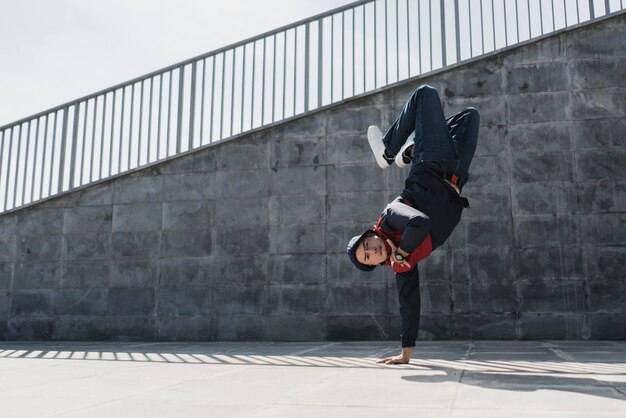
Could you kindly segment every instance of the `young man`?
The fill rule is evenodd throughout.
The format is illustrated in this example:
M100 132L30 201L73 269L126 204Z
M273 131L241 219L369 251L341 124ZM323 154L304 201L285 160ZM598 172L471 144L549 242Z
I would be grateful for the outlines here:
M390 266L395 273L400 309L402 354L378 361L387 364L409 363L418 333L420 310L419 275L417 264L444 243L460 220L462 210L469 206L467 200L459 195L469 176L468 170L476 149L480 116L475 108L467 108L446 120L437 91L433 88L425 85L416 90L406 104L401 114L384 136L378 127L370 126L368 130L368 140L379 166L384 169L395 163L401 167L411 164L410 171L401 194L384 209L374 227L351 239L347 248L348 255L356 267L364 271L372 271L377 265Z

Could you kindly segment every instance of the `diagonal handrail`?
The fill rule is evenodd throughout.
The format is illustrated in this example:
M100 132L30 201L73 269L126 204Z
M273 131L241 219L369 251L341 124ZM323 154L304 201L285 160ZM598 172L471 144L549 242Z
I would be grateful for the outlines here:
M0 127L0 214L138 169L211 144L285 120L404 80L440 69L588 21L624 10L623 2L584 0L555 0L536 2L517 0L366 0L354 2L163 68Z

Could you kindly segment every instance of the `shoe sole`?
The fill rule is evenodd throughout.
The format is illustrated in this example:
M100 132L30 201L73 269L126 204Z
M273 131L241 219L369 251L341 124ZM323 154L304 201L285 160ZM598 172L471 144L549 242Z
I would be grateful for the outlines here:
M408 138L405 143L401 148L399 153L396 155L395 162L396 166L402 168L410 164L411 163L405 163L403 159L403 155L405 151L409 146L414 145L414 133L412 133Z
M383 158L383 153L385 152L385 148L382 142L382 133L377 126L370 126L367 132L367 136L369 145L374 155L376 161L380 168L385 169L391 165Z

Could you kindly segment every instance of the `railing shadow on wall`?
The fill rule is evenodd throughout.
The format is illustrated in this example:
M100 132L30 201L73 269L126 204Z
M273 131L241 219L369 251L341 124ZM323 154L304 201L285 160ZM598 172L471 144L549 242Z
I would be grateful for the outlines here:
M622 10L624 1L604 0L553 0L540 2L499 0L367 0L356 2L167 67L4 126L0 128L0 214L126 173L249 132L424 74Z

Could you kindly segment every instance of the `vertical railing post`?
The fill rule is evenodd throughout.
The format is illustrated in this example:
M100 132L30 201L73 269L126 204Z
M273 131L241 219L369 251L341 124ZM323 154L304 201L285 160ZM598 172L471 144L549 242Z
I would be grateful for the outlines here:
M409 0L407 0L406 3L406 12L407 24L406 22L407 28L407 50L408 78L412 77L411 76L411 55L410 30L410 17Z
M262 67L262 77L261 96L262 94L261 103L261 121L260 126L264 126L265 114L265 84L266 62L266 36L263 39L263 44Z
M356 93L355 92L355 68L356 66L355 57L355 10L353 7L352 12L352 93L353 97Z
M593 0L589 0L589 7L590 15L590 19L594 19L595 17L594 5L594 1Z
M16 207L17 203L17 179L20 169L20 151L22 147L22 137L24 134L24 124L20 124L20 133L17 138L17 155L15 159L15 176L13 184L13 207Z
M131 170L131 162L133 130L134 114L135 87L135 83L133 83L131 89L130 110L128 143L127 162L127 170Z
M496 38L495 21L495 17L494 0L491 0L491 4L492 24L492 28L493 44L493 48L494 52L497 48L496 43Z
M432 20L433 16L432 9L432 0L429 0L429 42L430 42L429 46L430 64L429 71L433 71L433 41ZM471 20L470 18L470 22L471 24ZM470 32L471 34L471 29Z
M297 86L297 66L298 56L297 52L298 40L298 29L296 26L294 29L294 49L293 72L293 114L291 114L295 116L296 112Z
M24 171L24 178L22 192L22 204L26 204L26 182L28 174L30 145L31 127L32 121L28 121L28 126L26 140L25 164Z
M2 191L2 180L3 158L4 142L6 138L6 134L7 130L0 130L0 194ZM45 150L45 145L44 148ZM43 173L43 168L42 171Z
M143 111L144 93L144 89L145 79L141 81L140 94L139 117L138 126L139 124L138 133L138 137L137 158L137 162L136 166L139 167L141 164L142 137L143 131L142 132L143 125Z
M251 102L250 119L250 129L254 129L254 115L255 83L256 73L255 69L256 61L256 42L258 41L253 41L253 54L252 59L251 82L251 99L250 104ZM211 118L212 118L213 110L212 108Z
M530 0L527 0L527 7L528 21L529 39L533 38L532 37L532 31L531 22L532 20L531 15L530 4Z
M384 5L385 39L385 86L389 84L388 76L389 70L389 60L388 53L389 55L388 46L388 7L387 0L384 0Z
M176 152L180 153L181 148L182 132L183 110L183 106L184 76L184 68L182 65L179 69L179 77L178 100L178 105L176 143Z
M473 52L473 37L472 16L472 12L471 8L469 8L468 13L469 38L469 42L470 58L474 57Z
M195 117L195 98L196 76L196 67L197 61L192 64L191 86L190 103L189 131L189 141L188 150L191 150L193 147L194 125Z
M99 173L98 179L102 179L102 170L104 159L104 146L105 126L106 120L107 98L106 92L103 99L103 110L102 117L100 147L100 159L98 171ZM91 179L90 177L90 181L92 181ZM93 168L92 171L93 173Z
M37 126L35 133L35 137L34 154L33 159L32 180L31 185L30 198L31 202L34 201L36 170L38 160L39 138L39 132L41 128L41 117L36 118Z
M246 63L247 43L243 47L243 55L242 70L241 93L241 100L240 123L240 131L244 133L244 114L245 92L245 87ZM203 87L204 85L204 79L203 81ZM202 115L204 112L202 109Z
M23 133L24 127L23 129L23 124L19 124L19 134L17 138L17 150L16 163L14 183L13 192L14 190L13 201L13 208L17 207L16 206L17 200L16 201L17 193L17 185L20 163L20 157L21 145Z
M237 50L235 47L232 51L232 63L231 86L231 98L230 121L230 136L234 135L233 134L234 116L235 89L235 84L236 64L236 60Z
M162 125L162 120L165 115L163 96L163 79L165 72L159 73L159 96L158 107L157 130L156 158L156 160L160 160L161 146L161 142L162 126L167 124L164 120ZM115 100L115 90L113 93L113 99L112 120L114 119L115 111L114 112Z
M516 0L515 3L515 7L516 25L516 42L518 43L520 42L519 27L519 20L518 5L518 1ZM553 15L554 17L554 12Z
M64 114L62 124L61 144L60 161L60 167L57 193L62 191L63 180L65 168L65 160L64 156L65 154L67 131L67 127L69 111L69 106L63 109Z
M221 79L220 98L220 119L219 138L220 140L224 138L224 110L226 86L225 82L226 76L226 55L228 51L224 51L222 54ZM262 113L265 105L264 98L265 100L265 92L264 88L265 84L265 76L263 78L263 92ZM263 67L265 67L265 46L264 44L264 48ZM262 75L265 75L265 70L264 70ZM263 43L265 44L265 38Z
M205 108L206 84L206 70L207 72L206 63L207 58L204 57L202 67L202 76L201 99L200 122L200 126L199 141L201 146L204 142L204 130ZM243 127L243 121L242 124ZM243 111L242 114L243 116Z
M331 15L331 22L330 27L331 25L330 42L330 98L329 102L332 103L334 100L334 19L335 15Z
M480 13L481 33L481 53L483 54L485 53L484 38L484 32L483 13L483 0L480 0Z
M310 66L310 23L307 22L305 28L305 65L304 88L304 112L307 112L309 108L309 102Z
M374 35L373 39L374 49L374 60L373 64L374 68L374 89L378 88L377 87L377 66L378 62L377 57L377 6L376 8L377 2L374 2L373 6L374 10ZM419 3L418 5L418 14L419 12ZM418 20L419 22L419 17Z
M119 133L118 161L117 172L120 174L122 165L122 152L123 138L124 116L125 116L124 109L126 103L125 100L126 85L122 89L121 107L120 111L121 117ZM171 89L171 77L170 79L170 91ZM168 146L169 144L169 136L168 137ZM168 123L168 131L169 129L169 121ZM169 131L168 134L169 135Z
M210 121L209 138L209 142L212 142L214 127L215 102L215 79L216 59L217 55L212 55L212 76L211 99L211 110ZM254 93L252 96L252 110L254 107ZM254 78L252 87L254 91L254 89ZM254 68L254 62L253 64L253 70Z
M79 115L80 103L74 105L73 131L72 134L72 143L70 161L70 174L68 190L72 190L74 187L74 182L76 159L76 152L78 131Z
M153 105L154 107L153 101L154 77L150 77L150 87L149 96L148 103L149 101L148 122L147 145L147 149L146 153L147 157L146 163L151 163L151 154L152 132L152 123ZM104 96L104 103L103 110L106 111L106 93ZM104 112L103 114L103 121L104 119Z
M93 182L93 172L95 153L94 151L96 138L97 108L98 101L97 96L94 100L94 108L92 124L91 147L89 173L89 183ZM102 98L105 99L106 97L106 93ZM102 111L104 115L104 107ZM82 176L81 181L82 183Z
M84 175L86 154L87 127L87 123L89 108L89 100L85 100L85 109L83 119L83 124L82 147L81 145L82 150L81 157L79 175L78 185L79 187L82 183ZM94 115L96 110L97 105L96 100L98 99L94 99ZM92 149L93 147L93 137L92 139Z
M10 127L11 131L9 139L9 144L7 152L8 152L7 157L7 161L8 165L7 167L6 182L4 182L5 186L5 192L3 212L7 209L7 205L9 196L8 192L9 190L9 181L11 170L11 164L12 160L11 155L13 143L13 139L15 127ZM3 136L3 142L6 137L6 130ZM0 175L0 181L2 181L2 177ZM4 148L4 143L3 146Z
M224 99L226 96L226 53L229 51L224 51L222 54L222 88L220 91L222 98L220 102L220 139L224 138Z
M43 145L43 151L40 178L39 199L41 199L43 195L43 184L45 167L46 159L47 137L48 131L48 123L49 115L46 115L45 118L44 130ZM0 163L2 160L2 151L0 148ZM1 169L0 172L1 174Z
M610 5L609 0L606 0L604 1L605 5L605 14L610 14Z
M272 124L275 120L275 112L276 108L275 104L276 96L276 59L277 41L277 37L275 33L273 36L273 46L272 53L273 51L272 74L272 103L271 118ZM234 88L233 91L234 94ZM232 135L232 130L231 133Z
M541 24L541 33L543 36L543 7L541 7L541 3L539 3L539 21Z
M283 33L283 107L282 111L283 119L286 118L285 114L285 110L287 107L287 102L286 104L287 98L287 34L290 32L287 28Z
M286 118L285 114L286 110L286 90L287 86L286 82L287 60L287 49L288 29L283 32L283 80L282 84L283 88L282 101L282 118L284 119Z
M115 113L116 97L117 91L115 90L113 91L112 102L111 118L110 135L110 141L109 147L110 145L109 156L109 168L108 175L111 176L112 171L113 151L114 129L115 117ZM56 125L56 114L55 116L55 127Z
M319 22L318 27L318 81L317 104L317 108L322 107L322 101L323 69L323 18L322 18L317 21Z
M53 181L52 180L53 176L54 164L54 158L56 150L56 146L58 115L58 110L54 112L54 117L53 132L51 149L50 164L49 178L48 187L48 196L52 195L52 185Z
M345 94L345 11L342 12L341 41L342 46L341 51L341 98L343 101Z
M445 11L445 1L442 1L440 4L441 29L441 33L442 55L442 65L444 68L447 64L446 42Z
M506 1L503 3L504 7L504 22L505 42L505 47L509 45L508 42L508 35L507 16L507 12ZM471 29L470 31L470 37L471 35ZM470 25L471 23L471 18L470 20Z
M454 0L454 32L456 36L456 62L461 61L461 29L459 25L459 0ZM496 49L495 43L492 49ZM495 27L494 32L495 34Z

